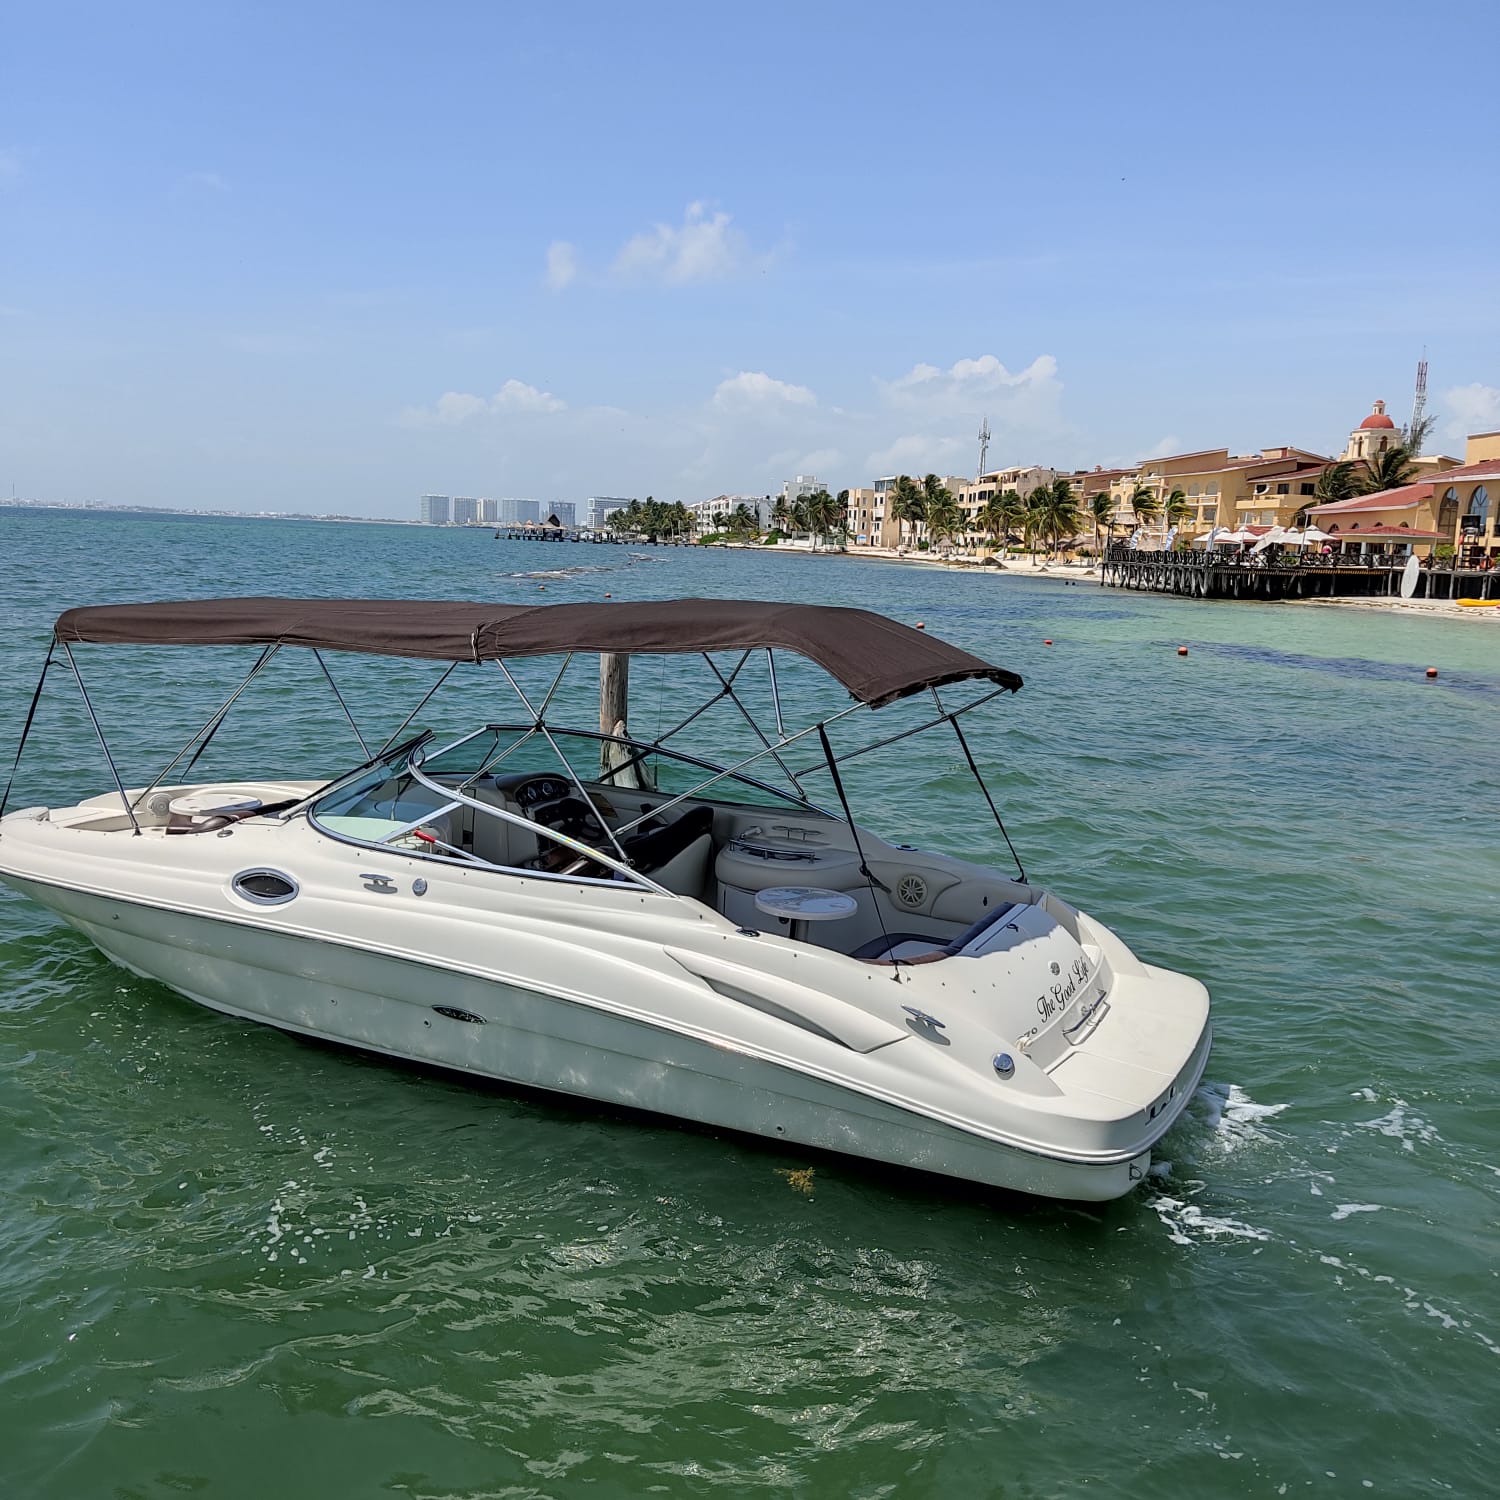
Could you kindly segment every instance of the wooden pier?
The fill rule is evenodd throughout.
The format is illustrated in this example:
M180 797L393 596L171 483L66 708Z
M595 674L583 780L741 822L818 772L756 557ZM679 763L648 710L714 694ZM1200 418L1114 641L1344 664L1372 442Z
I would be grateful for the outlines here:
M1342 597L1399 596L1405 558L1394 562L1382 556L1229 556L1198 552L1146 552L1115 548L1100 562L1100 585L1196 598L1277 601ZM1461 569L1440 562L1419 572L1414 598L1444 599L1500 597L1500 579L1496 573Z
M686 546L692 544L681 537L657 537L636 533L622 533L605 528L583 527L552 527L534 524L501 525L493 527L494 539L531 542L555 542L616 545Z

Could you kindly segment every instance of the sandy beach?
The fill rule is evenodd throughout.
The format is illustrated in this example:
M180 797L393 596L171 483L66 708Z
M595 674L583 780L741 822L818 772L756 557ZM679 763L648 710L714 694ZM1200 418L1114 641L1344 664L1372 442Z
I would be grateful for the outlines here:
M827 556L834 555L1022 579L1099 583L1099 569L1095 563L1055 561L1035 567L1029 559L1014 559L1000 566L968 559L946 559L919 553L898 553L892 550L865 548L812 552L808 549L785 547L774 549L750 548L746 550L775 551L779 555ZM1378 611L1382 613L1422 617L1500 623L1500 608L1465 608L1455 600L1400 599L1388 596L1329 598L1281 601L1299 608ZM1123 596L1132 590L1119 590Z

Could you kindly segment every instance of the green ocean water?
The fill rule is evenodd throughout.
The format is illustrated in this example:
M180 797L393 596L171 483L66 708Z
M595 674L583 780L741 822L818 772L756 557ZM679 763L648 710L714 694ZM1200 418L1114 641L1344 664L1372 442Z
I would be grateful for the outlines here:
M1307 607L1212 604L848 559L493 542L488 532L0 511L0 753L8 768L54 615L73 603L251 593L568 600L703 594L861 604L913 622L1024 674L1026 689L984 713L979 749L1027 870L1119 931L1145 959L1200 975L1214 992L1217 1041L1206 1082L1139 1193L1098 1209L1042 1203L392 1066L217 1016L116 968L38 908L0 888L0 1497L738 1495L1495 1496L1500 1370L1500 1048L1494 954L1500 911L1500 627ZM127 779L148 779L234 682L245 653L82 649L79 660ZM204 772L335 772L360 754L307 663L283 662L231 718ZM860 808L930 844L992 855L947 749L916 741L857 763ZM61 679L50 693L11 804L68 801L111 784L75 692ZM356 715L392 728L434 674L429 666L334 661ZM652 714L671 712L674 682L644 671L632 685ZM466 688L449 708L455 728L490 708ZM784 1175L811 1166L810 1196Z

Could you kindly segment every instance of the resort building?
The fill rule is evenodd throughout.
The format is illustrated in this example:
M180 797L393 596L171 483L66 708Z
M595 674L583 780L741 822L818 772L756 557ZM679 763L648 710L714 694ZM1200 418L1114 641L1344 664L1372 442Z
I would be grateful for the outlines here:
M757 530L763 532L771 528L771 497L747 494L722 494L709 500L697 502L686 506L692 516L697 533L703 534L720 530L734 511L743 506L754 515Z
M848 545L852 547L890 547L895 545L895 540L888 540L886 534L885 493L870 487L847 490L845 520L848 536ZM896 529L893 521L890 528L893 536Z
M460 525L477 524L481 519L481 501L476 497L453 497L451 504L451 524Z
M1132 470L1116 471L1109 488L1115 503L1113 523L1131 530L1143 523L1131 499L1142 485L1151 492L1157 509L1148 522L1157 531L1165 528L1165 508L1172 494L1181 491L1187 511L1178 524L1181 535L1192 535L1220 526L1289 524L1315 494L1317 477L1334 461L1328 457L1287 445L1267 448L1253 455L1232 456L1227 449L1209 450L1146 460Z
M1397 427L1387 413L1385 401L1376 400L1371 411L1351 433L1340 460L1355 463L1377 462L1382 454L1406 441L1406 433ZM1460 461L1447 455L1419 455L1409 460L1417 478L1426 478L1457 466Z
M1421 481L1400 488L1312 506L1307 510L1312 522L1343 544L1344 548L1429 551L1443 536L1438 528L1432 481Z
M1379 455L1400 444L1402 437L1394 422L1386 412L1386 403L1382 400L1375 400L1371 411L1352 432L1341 459L1345 461L1359 462L1378 459Z
M419 518L422 524L447 525L450 519L450 499L447 495L425 494L420 497L419 506Z
M1034 465L999 469L979 476L972 480L947 480L948 485L965 516L964 528L960 540L970 546L983 546L990 540L979 525L978 515L995 495L1014 490L1024 501L1035 489L1050 486L1059 476L1059 470Z

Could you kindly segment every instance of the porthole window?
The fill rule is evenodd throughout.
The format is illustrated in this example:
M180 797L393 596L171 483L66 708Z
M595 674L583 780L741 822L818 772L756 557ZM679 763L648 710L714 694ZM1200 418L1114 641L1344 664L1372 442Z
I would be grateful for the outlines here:
M279 905L294 899L300 890L297 882L281 872L269 869L254 869L240 872L233 878L231 885L236 894L245 900L258 905Z

